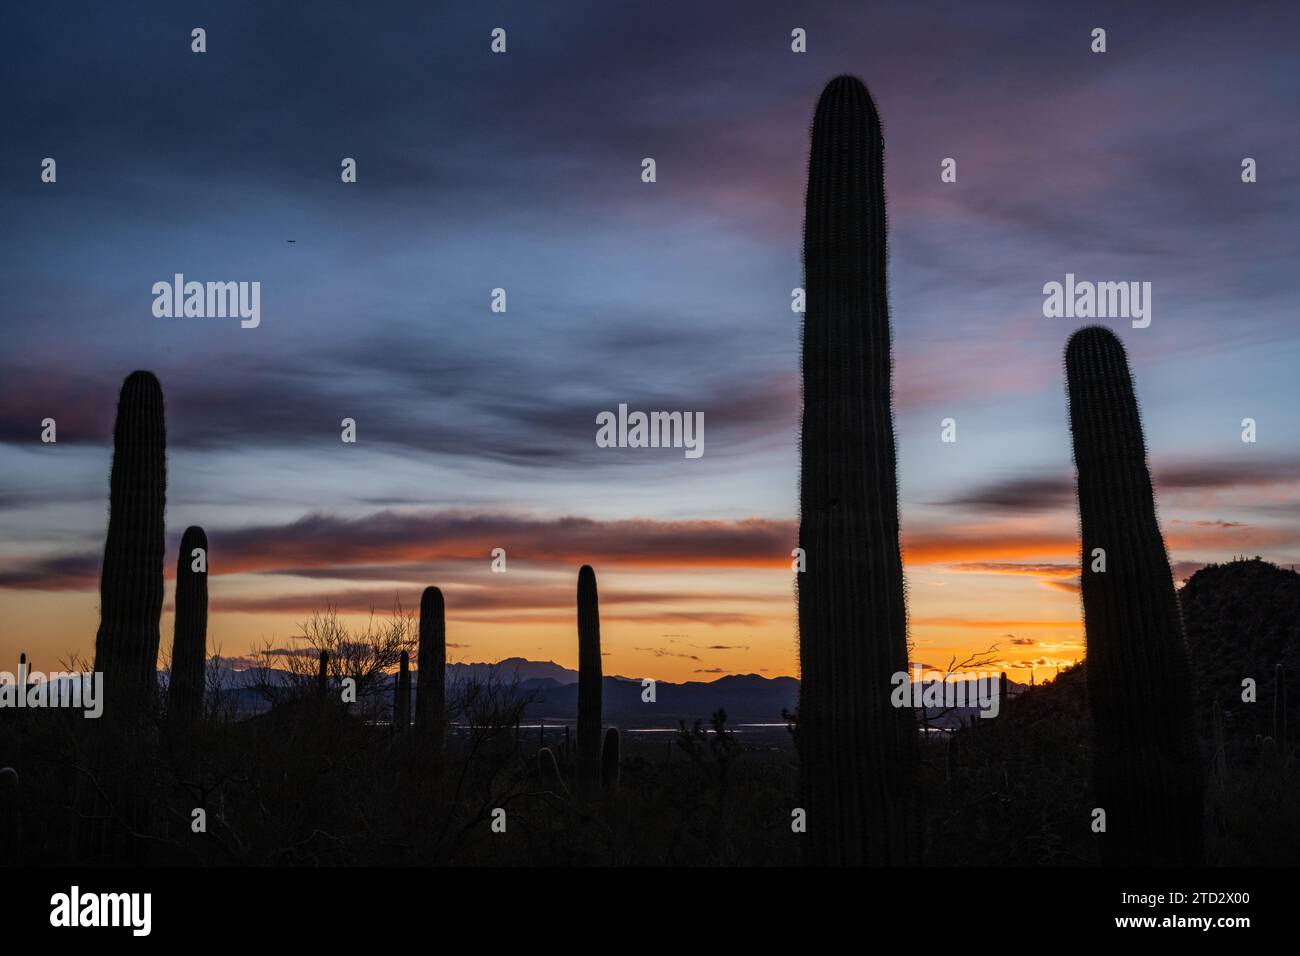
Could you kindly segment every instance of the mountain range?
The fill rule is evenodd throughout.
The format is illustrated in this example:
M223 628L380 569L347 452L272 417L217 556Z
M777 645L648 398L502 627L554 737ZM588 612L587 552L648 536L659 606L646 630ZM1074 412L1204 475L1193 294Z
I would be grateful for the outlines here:
M794 712L798 701L799 679L785 676L769 678L756 674L725 675L714 680L677 683L657 679L653 686L653 701L641 679L607 675L602 682L602 719L610 724L650 728L676 727L679 721L708 720L715 711L725 709L730 723L782 723L784 711ZM472 681L490 681L531 697L523 715L530 721L564 723L576 720L578 672L551 661L536 661L515 657L495 663L480 662L447 664L448 691L454 695L456 685ZM223 663L223 683L242 709L259 710L266 707L254 685L259 671L237 670ZM975 711L971 708L957 708L946 713L930 708L931 726L943 727L966 721ZM273 683L289 684L291 677L286 671L268 670L264 678ZM1010 693L1014 698L1026 688L1010 681ZM389 694L395 684L395 678L390 681Z

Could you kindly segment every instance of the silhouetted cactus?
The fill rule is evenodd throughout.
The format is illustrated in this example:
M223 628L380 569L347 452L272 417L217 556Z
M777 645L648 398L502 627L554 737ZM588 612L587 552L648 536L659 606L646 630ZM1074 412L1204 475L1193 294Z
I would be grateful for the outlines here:
M443 739L446 707L445 688L446 654L445 631L445 607L442 593L438 587L427 587L422 594L419 621L418 666L416 686L415 727L421 738L441 747Z
M318 671L316 681L316 685L317 693L322 697L327 693L328 687L328 679L329 655L327 650L321 650L319 654L318 663Z
M1006 672L1001 672L999 682L999 716L1005 716L1009 699L1009 686Z
M553 752L549 748L543 747L538 751L538 768L540 781L543 788L567 799L570 795L565 785Z
M1086 634L1087 685L1095 733L1094 780L1097 805L1106 811L1107 832L1102 835L1102 861L1114 865L1198 864L1203 858L1203 778L1193 724L1187 651L1168 559L1157 520L1138 406L1124 348L1109 329L1095 326L1078 330L1068 341L1065 357L1082 537L1082 595Z
M0 866L14 865L18 863L21 846L22 820L18 773L10 767L0 768Z
M95 670L103 673L106 719L145 708L155 696L160 617L163 600L164 514L166 487L165 440L163 397L160 384L152 373L137 370L127 377L121 389L116 416L110 484L110 510L101 581L101 621L96 639Z
M892 675L907 671L906 616L899 539L895 442L892 423L890 334L886 276L886 222L881 124L873 101L860 79L843 75L829 82L818 101L812 129L804 237L806 313L803 329L803 406L801 436L800 543L808 562L798 582L801 683L798 734L803 800L807 814L806 857L815 864L902 864L918 860L921 834L916 785L918 753L913 710L891 706Z
M618 789L620 777L620 736L618 730L613 727L608 727L605 733L601 757L601 786L607 792L612 792Z
M594 570L585 564L579 571L577 591L579 646L579 673L577 739L577 789L580 794L588 794L598 788L600 779L601 741L602 670L597 584Z
M410 727L410 703L411 687L409 665L409 655L407 651L402 651L400 655L398 676L395 685L394 716L393 721L395 730L399 733L405 733Z
M183 533L179 548L176 577L174 634L168 698L169 719L175 725L188 727L202 718L205 681L207 606L207 571L208 545L205 533L201 527L191 526ZM196 559L193 552L201 548L203 556L202 570L194 570Z

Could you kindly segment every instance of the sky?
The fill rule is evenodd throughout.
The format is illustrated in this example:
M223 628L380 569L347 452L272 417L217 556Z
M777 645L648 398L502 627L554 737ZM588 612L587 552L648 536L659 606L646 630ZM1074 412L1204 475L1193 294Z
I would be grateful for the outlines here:
M1151 326L1109 319L1130 353L1175 580L1241 553L1288 565L1300 559L1300 425L1295 410L1300 177L1300 16L1293 4L777 3L564 3L9 3L0 8L0 224L0 670L23 650L47 670L73 652L93 656L115 401L123 377L140 367L157 373L167 398L167 593L162 644L171 644L171 584L181 531L202 524L210 539L209 649L236 658L291 641L306 616L331 604L356 621L438 584L446 595L450 660L479 661L519 656L576 666L575 572L589 562L599 575L605 673L683 681L734 673L798 676L793 571L798 509L799 323L790 292L802 284L801 237L809 125L819 90L841 72L863 78L884 119L900 507L913 659L939 667L995 645L993 661L1021 681L1082 657L1077 528L1061 353L1079 319L1044 317L1043 284L1065 279L1151 282ZM596 415L629 409L704 412L706 451L596 447ZM261 321L154 316L152 285L179 274L196 281L260 281ZM340 181L343 158L357 160L357 182ZM506 549L506 573L490 571L492 549ZM192 28L206 30L206 53L191 52ZM356 420L357 442L341 441L341 419ZM56 419L57 442L40 441L44 418ZM56 159L57 181L41 182L43 158ZM1095 27L1106 29L1107 52L1090 51ZM1244 157L1256 160L1257 182L1241 182ZM793 29L806 30L807 53L791 51ZM940 441L943 419L956 420L956 442ZM495 27L506 30L506 53L490 50ZM1240 440L1245 417L1256 419L1257 441ZM940 181L947 157L957 160L957 182ZM506 289L506 312L491 311L494 288Z

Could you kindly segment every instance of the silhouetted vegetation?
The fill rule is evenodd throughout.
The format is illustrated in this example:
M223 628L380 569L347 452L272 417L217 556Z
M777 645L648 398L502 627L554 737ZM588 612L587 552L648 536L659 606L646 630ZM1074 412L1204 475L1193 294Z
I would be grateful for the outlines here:
M798 594L803 683L798 710L768 740L737 733L723 709L682 724L672 739L605 726L596 573L584 564L577 579L577 726L539 727L536 741L521 724L534 693L498 670L447 681L445 601L438 587L424 589L418 619L403 609L351 626L331 607L310 616L289 644L265 643L243 675L269 708L252 716L238 704L229 664L206 647L207 572L188 560L207 540L197 526L186 531L178 558L176 630L168 679L157 676L166 482L162 390L151 373L135 372L124 382L118 406L95 662L108 692L102 721L69 709L0 710L0 864L286 865L768 865L800 862L1069 865L1202 860L1215 864L1293 863L1300 858L1300 772L1285 691L1300 658L1300 577L1256 559L1201 569L1176 596L1156 518L1136 401L1123 350L1108 331L1087 329L1072 338L1067 358L1085 565L1083 587L1090 660L1013 696L1003 674L997 717L937 727L926 712L889 705L891 677L908 666L890 395L882 136L874 104L860 80L837 77L818 101L809 174L800 542L808 563ZM1089 827L1098 802L1107 810L1110 840ZM1093 547L1106 549L1107 572L1086 571ZM1202 764L1210 768L1202 814ZM411 655L417 654L413 721ZM791 824L806 810L807 832Z

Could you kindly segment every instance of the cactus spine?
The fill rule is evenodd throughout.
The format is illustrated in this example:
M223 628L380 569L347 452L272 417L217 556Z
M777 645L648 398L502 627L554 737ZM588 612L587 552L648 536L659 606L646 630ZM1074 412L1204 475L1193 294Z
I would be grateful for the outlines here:
M913 710L890 706L891 675L907 671L906 618L899 539L895 442L892 423L890 334L886 277L886 225L881 124L872 98L860 80L845 75L830 81L819 99L813 123L804 236L806 307L802 344L803 404L801 433L800 542L807 563L798 583L801 684L797 735L804 806L808 816L806 856L814 864L902 864L917 861L921 845L916 783L919 758Z
M177 726L189 726L200 720L203 714L204 674L206 655L208 545L205 533L201 527L191 526L182 534L177 563L175 601L175 622L168 698L169 718ZM199 558L193 556L196 549L202 549L202 570L194 570Z
M410 699L411 687L409 665L409 655L407 651L401 651L398 674L395 686L394 713L394 729L399 733L405 733L410 727Z
M1109 865L1198 864L1203 858L1203 780L1192 717L1190 669L1177 598L1157 518L1137 400L1124 348L1110 330L1095 326L1078 330L1068 341L1065 357L1082 537L1082 594L1087 646L1087 686L1095 733L1094 782L1097 804L1106 811L1107 831L1102 837L1102 860Z
M577 767L578 791L582 794L590 793L599 786L601 769L601 735L602 669L597 585L594 570L585 564L579 571L577 589L579 648L579 673L577 739Z
M446 708L445 697L446 648L445 637L445 606L442 593L438 587L428 587L422 592L419 622L418 664L416 686L415 724L417 733L423 738L435 741L439 748L442 744Z
M95 670L104 674L105 713L114 717L145 707L155 696L160 617L163 600L164 516L166 484L164 407L161 386L152 373L137 370L127 377L121 389L114 432L114 449L110 480L110 513L101 580L101 621L96 638Z
M620 778L620 736L618 730L610 726L606 731L602 748L601 761L601 786L607 792L613 792L618 789Z

